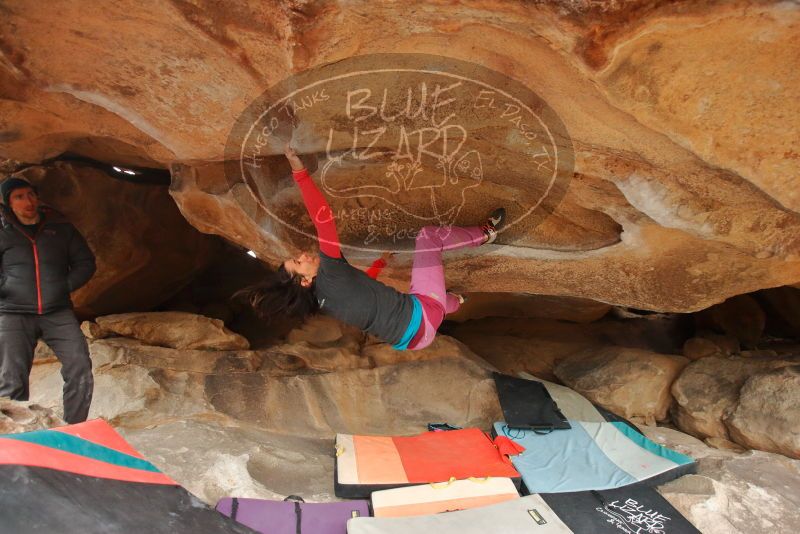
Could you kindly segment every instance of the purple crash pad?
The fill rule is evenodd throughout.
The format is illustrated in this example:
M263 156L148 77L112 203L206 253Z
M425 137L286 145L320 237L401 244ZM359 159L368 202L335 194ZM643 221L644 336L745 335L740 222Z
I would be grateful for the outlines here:
M235 498L223 498L216 504L217 511L263 534L346 534L347 520L353 517L370 517L368 501L361 500L327 503L308 503L293 501L275 501L259 499ZM301 526L298 530L298 520Z

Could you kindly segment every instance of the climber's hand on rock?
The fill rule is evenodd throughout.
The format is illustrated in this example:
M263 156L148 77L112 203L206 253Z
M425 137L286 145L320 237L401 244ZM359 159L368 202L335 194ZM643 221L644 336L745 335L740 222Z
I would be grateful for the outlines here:
M293 171L298 171L303 169L304 165L297 154L296 150L287 142L284 147L284 153Z

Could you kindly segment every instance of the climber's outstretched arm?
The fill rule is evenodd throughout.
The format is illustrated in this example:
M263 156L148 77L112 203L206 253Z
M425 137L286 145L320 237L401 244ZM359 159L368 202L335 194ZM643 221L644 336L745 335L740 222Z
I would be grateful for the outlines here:
M293 177L300 189L305 206L314 225L317 233L320 249L325 255L335 258L341 258L340 245L332 210L321 192L311 178L295 150L287 143L285 147L285 154L291 166Z

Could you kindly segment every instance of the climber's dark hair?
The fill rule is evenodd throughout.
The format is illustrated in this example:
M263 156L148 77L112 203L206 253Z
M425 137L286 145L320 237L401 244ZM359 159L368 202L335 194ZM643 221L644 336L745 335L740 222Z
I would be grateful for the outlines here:
M253 307L256 312L260 317L269 321L275 316L284 315L303 319L318 312L319 308L313 285L306 287L301 286L302 276L289 274L282 263L278 268L276 273L268 276L266 280L258 284L243 289L233 294L232 299L243 300Z

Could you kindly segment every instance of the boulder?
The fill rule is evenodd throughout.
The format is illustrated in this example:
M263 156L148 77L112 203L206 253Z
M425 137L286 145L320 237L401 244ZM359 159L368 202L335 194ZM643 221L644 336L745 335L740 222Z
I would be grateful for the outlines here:
M554 372L561 382L582 394L592 401L617 414L627 418L640 418L649 423L666 420L671 403L670 387L689 361L681 356L659 354L645 350L611 346L592 349L561 361L554 367Z
M111 332L106 330L101 327L96 323L92 321L83 321L80 326L81 330L85 337L89 340L96 340L105 338L113 334Z
M682 354L689 359L694 361L705 357L714 356L724 357L739 353L739 343L737 339L727 336L710 334L699 337L694 337L686 340L683 347Z
M230 350L245 350L249 348L249 343L245 338L228 330L220 320L183 312L148 312L119 314L100 317L96 319L97 325L105 331L140 340L147 344L181 349Z
M269 353L264 351L234 350L221 350L217 351L180 349L149 345L135 339L119 337L91 341L89 345L95 371L101 371L117 367L132 365L152 370L163 370L204 374L218 372L253 372L268 365L263 362Z
M460 322L488 317L520 317L561 320L580 323L586 323L595 321L603 317L611 308L609 304L573 297L564 297L518 293L490 293L468 292L463 294L467 301L454 313L447 316L448 320Z
M310 367L304 358L284 351L289 346L299 353L298 345L313 355L318 349L310 349L305 342L257 351L231 351L183 350L146 345L136 339L110 338L90 342L95 382L95 393L89 417L103 417L121 425L147 425L156 418L224 415L271 432L316 438L329 437L337 432L402 434L420 432L430 421L445 421L461 426L488 427L502 416L491 375L492 368L455 340L440 340L429 359L397 363L387 359L386 364L373 368L369 357L360 356L369 368L338 368L334 365ZM31 397L44 406L60 411L62 382L58 363L35 364L31 377ZM322 351L341 350L331 347Z
M329 316L318 314L306 319L303 324L289 332L286 339L287 343L307 342L312 346L322 348L333 346L345 346L353 350L357 350L364 340L364 335L359 329L341 322Z
M751 451L741 454L732 451L710 448L698 440L672 429L657 427L643 427L644 434L653 441L693 457L697 462L697 474L687 475L658 487L659 492L704 534L748 534L766 532L797 532L800 528L800 518L796 512L800 504L800 461L790 459L780 455L758 451Z
M212 506L221 498L232 496L280 500L289 495L298 495L310 502L325 502L335 500L333 489L334 468L333 439L319 440L300 438L267 432L237 420L218 416L212 417L185 418L180 420L152 420L148 426L119 429L125 438L150 461L196 496Z
M618 346L648 350L663 354L680 354L684 342L692 335L693 329L691 316L686 314L664 313L650 313L620 320L615 320L612 314L598 321L586 325L587 329L600 343Z
M724 458L733 458L737 455L731 451L713 448L697 438L670 427L657 425L659 426L642 426L640 429L645 436L656 443L664 446L691 457L699 464L702 461L707 458L713 459Z
M65 423L54 411L44 407L34 402L28 401L14 401L4 397L0 397L0 435L19 433L50 428L64 425Z
M173 174L171 192L187 220L203 231L221 235L274 263L303 245L306 239L279 221L297 221L306 217L276 143L266 143L261 154L273 174L231 177L224 172L229 136L241 113L265 90L290 77L321 66L355 72L366 54L410 52L462 59L517 81L546 103L543 118L557 117L570 137L558 149L576 162L545 211L507 228L498 245L449 255L447 269L452 290L577 296L639 309L684 312L705 308L734 295L800 281L797 135L797 12L791 3L711 2L692 3L559 1L512 4L508 9L492 2L474 3L467 14L448 1L415 11L402 2L388 4L314 3L295 10L271 2L226 6L213 2L170 2L154 5L122 0L85 11L79 1L42 14L34 2L13 3L2 13L11 31L4 35L0 107L0 154L16 161L35 162L69 152L109 162L169 168ZM434 205L406 190L400 204L406 210L458 214L458 224L476 224L494 205L508 205L515 219L535 203L547 180L518 170L523 154L547 154L525 144L524 134L503 122L470 119L475 110L464 102L454 119L481 156L484 176L463 205ZM163 297L197 264L185 250L170 270L164 266L170 246L158 246L158 263L142 250L160 235L120 242L124 228L115 226L117 270L95 281L126 286L103 297L103 302L146 302L145 296ZM343 134L336 140L367 152L371 139L343 135L354 126L332 93L295 114L298 149L315 160L325 158L328 130ZM366 161L341 171L342 189L385 176L383 162ZM390 95L386 117L399 113L406 87L392 74L384 85ZM368 216L339 225L344 242L364 242ZM162 270L154 277L122 284L119 276L146 263ZM387 275L398 285L409 281L410 258L405 258ZM357 201L379 211L393 208L389 201L365 197ZM173 226L140 211L132 219L158 221L150 229L163 232ZM115 202L108 202L121 226L132 224ZM336 210L354 208L356 202L336 196ZM96 188L76 179L73 184L82 195ZM375 128L396 126L375 116ZM396 244L385 234L375 247ZM379 104L379 86L366 104ZM311 99L318 86L297 96ZM172 234L167 245L182 247ZM446 196L461 199L459 188ZM95 217L95 205L84 216Z
M738 444L723 438L715 437L710 437L703 440L708 446L718 449L724 450L728 450L739 453L747 451L747 449Z
M516 375L521 372L526 372L540 378L552 381L559 381L553 372L556 362L569 356L587 349L592 345L587 343L563 341L554 341L550 339L533 340L510 336L475 333L460 333L457 338L465 344L474 352L505 374Z
M785 337L800 338L800 288L789 286L765 289L757 292L753 295L757 300L766 313L766 330L770 335Z
M766 322L766 315L756 299L749 295L738 295L697 314L698 325L711 328L719 332L735 338L748 347L754 346L759 340L763 334Z
M500 371L504 373L514 375L520 372L526 372L543 379L559 381L553 373L554 364L558 361L596 346L602 342L584 325L578 325L561 321L543 320L486 318L486 319L468 321L448 330L448 332Z
M206 395L216 410L269 431L315 438L333 435L338 432L393 435L416 433L425 429L426 424L433 421L445 421L455 425L487 428L502 415L490 370L463 356L410 362L367 369L355 369L319 374L306 374L285 378L256 373L230 375L214 374L206 377Z
M732 336L726 335L721 335L708 332L700 332L697 336L712 342L719 348L722 355L727 356L736 355L740 353L741 349L741 345L738 339Z
M651 314L647 315L625 314L623 319L616 307L607 317L587 324L577 324L570 322L544 319L536 320L525 318L488 318L473 320L447 327L446 332L466 344L472 350L503 372L509 374L524 372L549 380L560 381L553 372L554 366L562 360L595 348L610 347L624 347L666 354L676 354L687 337L691 321L689 317L672 314Z
M57 357L53 350L41 339L37 341L37 344L34 351L34 360L39 362L50 361L56 361Z
M363 356L369 359L374 366L383 366L416 361L432 360L442 358L465 358L471 360L481 366L490 368L486 361L475 356L471 349L457 339L444 335L439 334L429 346L420 350L408 350L400 351L393 349L390 345L380 342L373 338L366 343L361 352Z
M683 431L700 438L715 437L731 439L723 419L737 404L741 387L750 376L792 364L792 360L767 358L715 357L708 357L696 361L687 366L672 386L671 390L676 402L672 410L672 421Z
M164 397L164 395L148 369L135 365L128 365L124 355L125 342L138 346L138 342L131 340L120 340L116 339L90 342L90 353L92 358L94 381L93 398L89 413L89 419L101 417L112 422L122 416L139 412ZM30 377L31 399L61 416L63 412L62 396L63 380L60 373L61 365L58 361L35 362Z
M450 335L466 339L484 335L493 336L508 336L532 340L532 344L542 341L547 341L565 345L567 351L567 345L584 346L611 345L649 350L665 354L678 354L684 343L691 335L693 326L691 316L676 314L654 314L640 315L628 314L624 317L618 317L617 308L600 320L582 324L557 320L521 318L485 318L448 326L446 332Z
M368 368L373 366L368 358L361 356L358 345L354 350L345 346L330 346L323 348L317 347L306 341L292 342L275 346L268 349L271 354L278 355L282 358L293 359L301 362L301 366L305 369L328 372L347 369Z
M328 316L318 315L312 317L299 327L288 333L286 343L268 348L268 352L273 355L279 354L301 361L303 367L310 370L329 372L348 369L367 368L392 365L408 362L454 357L462 357L473 358L482 365L487 365L484 361L478 359L461 343L455 339L442 335L437 336L431 345L422 350L413 350L399 351L371 336L367 336L355 328L344 324Z
M777 351L770 349L758 349L754 350L744 350L739 353L738 356L744 358L771 359L778 359L779 356Z
M199 413L210 413L214 411L205 398L204 379L211 373L225 374L260 372L280 376L292 375L304 367L303 362L291 360L283 355L256 351L229 351L181 350L147 345L135 339L116 337L89 342L95 385L89 418L100 417L113 421L140 421L144 424L158 414L182 414L186 416ZM59 362L35 362L30 378L32 398L42 405L61 413L61 390L63 385Z
M740 391L738 403L731 413L723 419L733 441L747 447L782 454L800 460L800 365L793 365L750 376L744 383Z
M713 341L703 338L696 337L688 339L684 344L682 352L683 355L690 360L696 360L710 356L716 356L720 355L721 350Z

